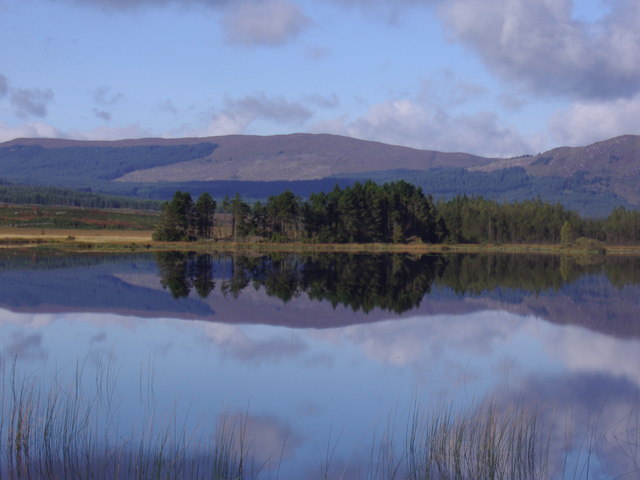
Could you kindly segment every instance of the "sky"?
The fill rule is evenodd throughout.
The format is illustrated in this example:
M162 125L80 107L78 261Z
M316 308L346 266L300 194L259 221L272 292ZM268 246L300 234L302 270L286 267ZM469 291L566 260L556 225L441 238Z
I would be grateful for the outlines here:
M512 156L538 153L560 146L584 145L624 134L640 134L640 2L636 0L99 0L0 0L0 142L19 137L53 137L96 140L149 137L182 137L245 134L331 133L424 149L465 152L490 156Z

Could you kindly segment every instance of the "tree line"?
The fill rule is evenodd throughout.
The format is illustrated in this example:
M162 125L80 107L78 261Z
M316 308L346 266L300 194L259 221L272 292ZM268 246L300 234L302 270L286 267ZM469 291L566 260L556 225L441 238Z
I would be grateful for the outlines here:
M312 193L306 201L287 190L280 194L271 196L264 202L248 203L239 195L224 198L220 205L207 193L202 194L195 203L189 193L177 191L172 200L163 204L160 224L153 237L158 240L183 241L213 238L214 213L224 213L230 221L228 238L238 241L245 240L284 242L292 241L326 243L492 243L557 243L570 244L584 238L610 243L623 244L637 243L640 238L640 212L618 207L606 218L599 219L583 217L557 203L544 202L539 199L508 203L501 203L481 197L458 196L450 200L437 202L419 187L404 181L386 183L381 185L369 181L345 187L337 186L329 192Z
M53 206L68 206L105 209L116 209L121 208L141 210L156 210L160 209L161 201L140 199L60 188L30 185L13 185L0 179L0 203Z

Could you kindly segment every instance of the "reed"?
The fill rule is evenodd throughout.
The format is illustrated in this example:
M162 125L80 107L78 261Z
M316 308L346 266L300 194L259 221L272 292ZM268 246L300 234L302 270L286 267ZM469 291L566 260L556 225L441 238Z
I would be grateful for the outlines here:
M140 377L140 393L149 413L127 432L118 431L119 399L114 387L116 374L111 363L99 360L94 380L88 383L83 363L79 362L65 371L58 371L45 383L40 374L21 374L15 362L8 366L0 364L0 479L192 479L235 480L280 478L281 457L273 471L255 462L246 437L248 415L223 415L212 431L190 431L185 417L175 412L156 412L153 388L153 373ZM558 423L524 403L507 406L490 403L464 409L448 404L427 408L415 403L404 421L394 412L380 435L373 438L362 478L369 480L504 480L638 478L640 471L640 415L637 407L622 418L608 437L604 437L596 421L586 434L567 431L558 439ZM607 477L591 468L600 462L599 442L603 439L627 460L625 470ZM339 452L337 441L329 444L318 479L347 478L344 463L334 475L331 464Z
M244 444L244 424L224 416L215 433L208 435L188 431L186 424L175 416L166 422L167 415L157 416L152 409L143 420L140 429L123 434L118 431L114 421L118 408L113 388L111 367L99 368L95 388L87 388L82 365L76 365L72 381L65 380L68 376L54 375L49 387L41 386L37 376L20 375L14 362L7 372L3 366L0 385L0 479L187 479L240 480L257 478L261 470L251 462Z

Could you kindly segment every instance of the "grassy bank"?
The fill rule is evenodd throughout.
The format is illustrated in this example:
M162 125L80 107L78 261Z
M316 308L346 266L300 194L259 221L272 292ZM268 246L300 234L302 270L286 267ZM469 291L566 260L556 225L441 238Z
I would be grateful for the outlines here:
M152 230L138 229L55 229L0 227L0 248L42 248L69 251L165 251L170 250L183 251L233 253L308 252L316 253L329 252L360 253L407 253L414 254L445 253L513 253L536 254L572 255L601 254L599 252L575 246L565 247L555 244L423 244L419 243L403 244L359 243L347 244L326 244L301 242L279 243L246 241L236 242L220 240L214 241L182 242L161 242L152 240ZM606 255L640 255L640 246L605 246Z
M53 229L57 230L68 229L75 231L80 230L152 230L156 227L159 217L159 211L119 209L104 209L63 206L21 205L0 204L0 227L3 231L15 229L20 230L24 229L48 232Z

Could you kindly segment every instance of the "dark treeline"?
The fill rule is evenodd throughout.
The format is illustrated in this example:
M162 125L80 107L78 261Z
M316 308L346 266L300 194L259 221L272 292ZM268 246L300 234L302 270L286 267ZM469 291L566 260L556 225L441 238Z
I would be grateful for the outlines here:
M214 151L218 146L210 141L192 145L147 145L110 147L86 146L47 148L36 145L14 145L0 149L0 175L6 180L17 183L39 183L43 179L51 186L69 185L69 180L91 185L97 180L113 180L132 171L174 164L206 157Z
M613 285L619 288L640 284L640 258L591 257L587 263L583 258L548 255L436 255L380 254L376 255L335 253L310 255L285 254L251 257L238 255L233 257L230 267L216 274L221 278L220 291L225 295L236 297L246 288L264 288L266 294L287 302L304 293L312 300L329 301L335 307L341 305L356 311L368 312L376 308L398 313L417 308L433 288L450 289L455 295L481 295L500 290L510 290L517 299L527 292L538 294L558 290L579 280L581 276L605 274ZM205 299L215 288L213 269L220 264L212 255L198 255L192 252L159 252L154 255L159 268L161 284L176 298L188 297L192 290Z
M378 183L403 180L418 186L438 199L451 200L461 192L474 197L480 196L497 200L501 203L518 202L530 199L541 198L550 203L560 203L570 210L574 210L586 216L597 217L605 217L617 206L631 207L628 201L610 191L610 179L606 177L588 177L585 172L578 172L569 177L549 176L530 176L523 167L515 167L488 172L472 171L462 168L439 167L427 170L396 170L373 172L367 172L367 178Z
M160 210L161 202L154 200L149 200L93 193L60 188L37 186L3 184L0 180L0 203L52 206L69 206L104 209L119 208L142 210Z
M190 241L200 239L207 239L212 237L214 216L216 208L216 201L207 193L202 194L195 203L189 193L177 191L170 202L165 202L162 206L161 220L153 236L154 240L167 241Z
M404 181L391 182L381 185L368 181L341 188L337 186L328 193L313 193L306 201L288 191L269 197L266 202L247 203L239 195L224 198L217 212L231 214L231 227L228 237L237 240L297 241L327 243L407 243L412 242L435 243L536 243L589 245L585 240L618 244L634 244L640 240L640 211L618 207L605 219L584 218L557 203L553 204L537 200L503 203L478 197L459 196L447 201L435 202L418 187ZM211 238L200 234L166 235L167 231L187 231L179 225L189 224L190 209L177 208L181 202L193 203L189 194L177 191L172 201L165 203L163 221L155 237L167 240Z
M289 191L269 197L265 204L257 202L251 206L237 196L222 203L223 211L233 215L233 236L236 240L243 237L254 237L277 241L307 241L329 243L397 243L410 241L439 242L445 237L444 224L437 214L433 200L418 188L404 181L379 185L372 182L356 183L343 189L338 186L328 193L313 193L306 202Z

